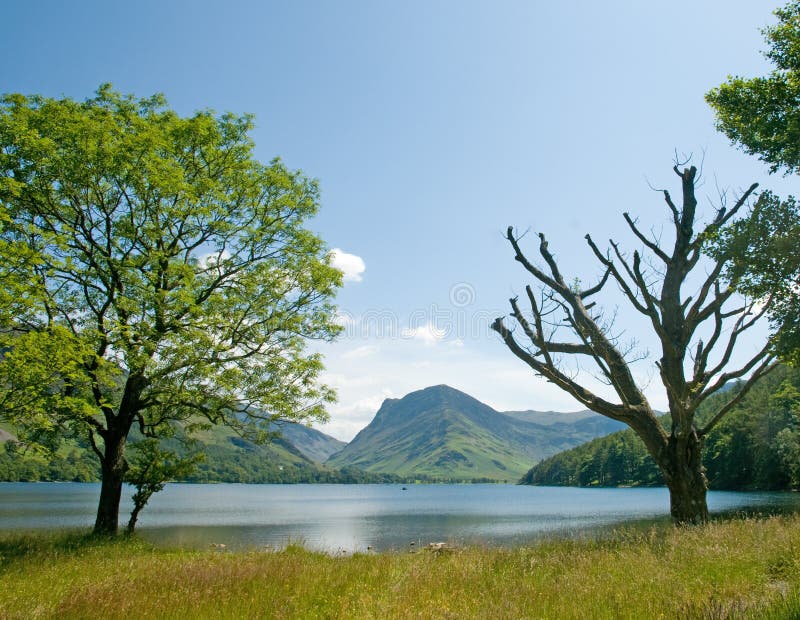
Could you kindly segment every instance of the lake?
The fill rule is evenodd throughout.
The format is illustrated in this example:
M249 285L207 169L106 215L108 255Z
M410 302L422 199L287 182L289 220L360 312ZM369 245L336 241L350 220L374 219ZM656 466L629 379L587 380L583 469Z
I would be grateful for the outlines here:
M142 536L159 544L206 549L211 543L223 543L229 548L280 548L291 542L300 542L309 548L331 552L400 549L441 541L495 545L519 545L545 535L576 536L637 520L665 518L668 514L668 490L662 488L590 489L489 484L369 485L259 485L229 484L171 484L153 497L141 515L137 529ZM92 527L99 490L99 484L63 483L0 483L0 531ZM710 511L791 511L800 509L800 493L745 493L716 491L708 493ZM126 488L122 509L125 521L132 506L130 488Z

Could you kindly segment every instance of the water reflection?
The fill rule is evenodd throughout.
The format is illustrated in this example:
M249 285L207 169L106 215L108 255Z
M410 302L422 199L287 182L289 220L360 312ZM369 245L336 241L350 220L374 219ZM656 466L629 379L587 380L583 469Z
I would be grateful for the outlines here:
M403 548L435 541L497 545L521 544L543 534L575 535L636 519L663 518L668 514L668 492L664 489L587 489L501 485L408 485L408 489L393 485L248 485L230 484L202 485L172 484L155 496L142 514L139 527L142 536L161 544L205 549L212 543L223 543L229 548L281 548L291 542L299 542L310 548L329 551ZM91 527L100 485L71 483L1 483L0 488L0 530L75 527ZM709 505L712 512L739 510L794 510L800 507L800 496L790 493L746 493L709 492ZM126 516L131 507L130 489L125 490L122 511Z

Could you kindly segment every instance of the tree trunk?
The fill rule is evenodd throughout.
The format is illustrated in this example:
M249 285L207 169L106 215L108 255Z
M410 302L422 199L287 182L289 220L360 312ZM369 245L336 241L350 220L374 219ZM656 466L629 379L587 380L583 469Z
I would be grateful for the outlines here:
M136 524L138 519L138 515L141 510L145 505L142 503L136 503L131 513L127 526L126 530L128 534L133 534L135 529Z
M138 519L138 515L145 506L155 491L151 489L147 489L146 485L138 488L137 492L133 495L134 507L131 513L127 527L127 534L133 534Z
M708 522L707 491L707 481L702 463L702 442L694 431L686 438L670 437L659 464L670 492L670 510L673 522L677 525L701 524Z
M127 433L120 433L108 432L104 438L105 445L101 471L101 490L94 529L94 534L111 535L116 535L118 530L119 511L123 482L127 467L124 455Z

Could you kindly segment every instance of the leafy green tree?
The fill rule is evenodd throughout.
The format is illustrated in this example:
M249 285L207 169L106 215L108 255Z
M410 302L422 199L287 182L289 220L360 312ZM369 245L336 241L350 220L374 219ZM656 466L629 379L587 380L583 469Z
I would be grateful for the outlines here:
M789 480L789 484L792 489L800 489L800 390L788 380L781 385L781 389L772 396L771 401L773 406L786 413L789 418L789 424L778 432L776 439L777 452L784 470Z
M794 0L775 12L779 23L762 30L769 48L764 54L776 68L766 77L745 78L737 76L729 78L727 82L707 93L706 98L716 113L718 129L749 154L756 155L770 166L772 173L782 169L789 173L800 173L800 68L800 0Z
M730 77L727 82L707 93L706 98L716 114L718 129L747 153L757 156L770 166L771 172L800 173L800 1L795 0L775 11L778 23L763 30L768 47L765 55L775 66L769 76L752 78ZM800 363L800 238L800 213L793 197L783 201L765 192L756 205L757 216L742 224L723 240L749 264L740 287L752 295L774 297L777 301L771 313L779 353L789 362Z
M12 94L0 98L0 247L5 258L0 266L0 325L6 353L0 364L3 414L32 441L73 435L88 441L101 465L101 487L95 532L117 532L121 489L126 473L125 444L134 425L146 438L170 435L176 424L190 431L197 425L224 424L255 440L266 440L270 421L322 419L334 393L316 380L322 367L320 356L306 352L307 339L331 339L337 334L332 299L341 280L322 241L303 225L318 209L318 186L301 173L288 170L278 159L264 165L253 157L252 117L203 111L184 118L169 109L161 95L143 99L119 94L106 85L85 102Z
M797 365L800 361L800 210L796 201L792 196L782 200L770 192L764 192L758 198L749 217L740 221L716 237L709 249L711 254L718 255L722 254L735 256L729 267L729 274L736 278L738 289L753 297L768 300L776 350L784 361Z
M134 505L126 528L129 534L134 532L139 514L153 495L163 489L167 482L186 478L193 473L196 465L204 459L204 455L200 453L194 453L184 457L180 456L174 451L162 449L159 444L159 440L154 438L147 438L131 445L134 453L130 466L126 474L126 480L136 489L132 498Z

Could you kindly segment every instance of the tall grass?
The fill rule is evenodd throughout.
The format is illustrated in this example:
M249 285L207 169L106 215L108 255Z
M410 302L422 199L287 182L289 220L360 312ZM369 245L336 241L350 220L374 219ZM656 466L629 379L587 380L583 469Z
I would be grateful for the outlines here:
M9 618L510 618L800 618L800 516L733 520L685 530L659 526L645 530L630 528L596 540L549 540L525 548L503 549L473 547L444 552L362 554L334 557L292 546L281 552L198 552L158 549L135 538L112 541L71 534L44 536L7 536L0 539L0 617Z

